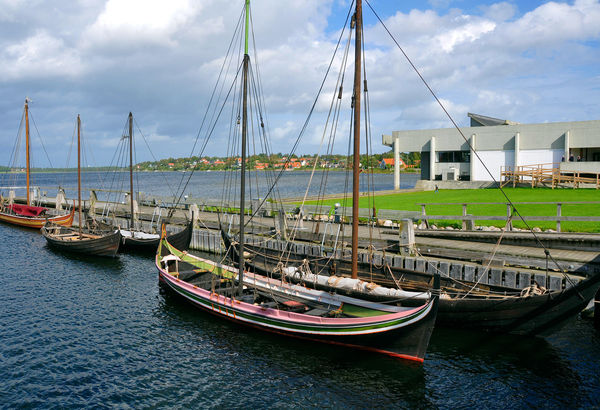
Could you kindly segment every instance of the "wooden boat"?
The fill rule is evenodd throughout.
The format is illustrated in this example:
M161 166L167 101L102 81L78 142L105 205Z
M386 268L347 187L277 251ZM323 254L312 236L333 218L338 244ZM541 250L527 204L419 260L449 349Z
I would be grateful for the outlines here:
M233 264L260 275L277 276L323 290L347 294L353 296L397 304L409 305L422 303L433 282L433 275L410 270L393 268L386 265L379 268L358 261L358 220L360 153L359 135L360 125L361 82L360 55L361 45L358 41L355 47L355 65L354 90L352 94L354 143L352 171L352 244L351 259L326 257L303 254L295 254L287 249L267 249L246 243L244 239L244 224L240 222L240 229L235 245L225 233L223 238ZM438 314L438 322L449 326L482 329L489 331L531 335L546 334L583 309L600 287L600 274L594 274L586 279L557 291L549 291L533 287L526 290L477 286L446 278L442 286ZM361 25L360 1L356 1L356 14L352 17L357 31L356 40L362 39L359 33ZM384 278L388 287L378 292L372 292ZM342 85L338 84L340 90L337 99L341 98ZM341 287L342 282L349 282L348 287ZM322 134L330 133L327 129Z
M546 335L557 329L567 320L575 316L586 307L600 288L600 274L596 273L572 286L559 291L544 291L535 287L525 290L491 285L479 286L442 276L437 324L443 326L483 330L491 332L530 335ZM283 258L281 251L245 244L247 269L260 273L275 272L283 260L288 267L295 267L286 278L327 291L346 294L383 303L391 301L405 305L417 304L425 298L425 293L431 286L434 275L426 273L386 266L388 280L383 284L373 277L385 277L384 269L375 267L367 263L359 262L359 276L355 282L350 282L351 260L285 252ZM227 234L222 230L222 235L226 248L233 254L229 257L234 261L238 258L237 249ZM394 280L398 282L402 290L387 288ZM344 289L334 285L340 283L343 278L346 282ZM317 274L299 272L303 269ZM369 288L368 292L357 290Z
M57 215L51 215L48 208L31 205L30 194L30 145L28 100L26 98L24 108L26 147L26 204L5 204L3 198L0 202L0 222L3 222L29 228L39 229L48 221L61 225L67 226L71 226L74 216L74 209L67 213L61 213Z
M283 335L380 353L395 357L419 362L423 361L435 321L438 297L434 295L421 307L393 307L352 298L333 295L324 292L287 284L245 271L243 277L244 288L242 293L236 293L239 273L238 269L176 250L167 240L163 239L157 253L155 262L159 272L160 280L170 289L196 306L212 314L240 324Z
M133 173L133 116L131 111L128 116L128 135L125 136L129 143L129 198L130 208L128 218L128 229L120 228L122 239L120 251L150 252L155 253L159 245L161 237L159 233L145 231L136 225L134 215L134 204L133 200L134 196ZM193 217L191 221L186 224L183 230L167 235L169 242L181 250L188 250L193 232Z
M78 198L79 226L77 229L58 225L51 222L46 223L41 229L42 234L51 247L64 251L79 253L83 253L87 255L99 256L116 257L121 240L121 235L118 228L110 229L104 229L88 225L82 215L81 192L81 175L80 134L81 122L78 114L77 121L78 151Z
M69 227L48 223L41 228L42 235L46 238L48 245L55 249L63 251L78 253L94 256L116 257L121 240L121 234L117 228L111 231L97 230L85 227L81 229Z
M248 46L249 0L245 0L246 38L242 72L242 116L235 122L241 126L241 136L239 216L239 263L237 268L190 255L171 246L167 240L163 239L157 253L155 262L161 279L166 286L198 307L211 313L237 323L288 336L383 353L400 358L423 361L436 316L438 298L435 291L430 292L427 300L417 307L392 307L352 298L328 294L324 292L287 284L262 275L253 274L244 269L244 250L246 175L246 155L248 124L248 84L249 62ZM358 25L356 38L360 38L360 23ZM361 10L358 1L357 14Z
M139 231L134 231L123 229L119 229L122 237L121 250L128 251L135 251L146 252L151 251L155 253L159 245L161 238L159 234L148 233ZM193 217L187 224L183 230L173 233L167 235L167 239L176 249L183 250L188 250L190 244L193 231Z

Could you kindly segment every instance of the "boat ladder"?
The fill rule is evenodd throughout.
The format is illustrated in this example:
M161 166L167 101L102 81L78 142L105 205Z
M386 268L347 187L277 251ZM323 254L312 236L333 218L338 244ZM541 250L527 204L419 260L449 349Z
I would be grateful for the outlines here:
M159 232L159 224L162 217L162 211L163 207L158 206L154 208L152 216L150 223L150 232L154 231L153 230L153 225L155 224L156 233L157 232ZM156 216L156 220L155 222L155 218Z
M321 255L324 255L324 244L326 237L328 229L331 229L332 235L335 228L334 228L332 222L327 222L329 223L326 223L324 228L323 235L320 248L321 248ZM341 224L337 224L337 232L335 235L335 240L333 248L334 252L337 248L337 247L339 236L341 229Z

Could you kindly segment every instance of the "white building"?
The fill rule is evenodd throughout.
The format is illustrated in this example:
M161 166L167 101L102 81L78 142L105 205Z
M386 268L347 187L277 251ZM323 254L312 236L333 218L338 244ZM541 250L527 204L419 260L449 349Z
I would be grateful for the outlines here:
M522 124L474 114L468 114L471 119L471 127L460 128L461 133L455 128L405 131L393 131L391 135L383 135L383 144L394 147L396 158L402 152L421 152L421 180L449 180L492 181L490 174L499 181L501 168L511 169L517 166L541 164L554 164L570 171L590 172L595 173L600 172L600 120L588 121L533 124ZM396 171L396 189L399 185L399 170Z

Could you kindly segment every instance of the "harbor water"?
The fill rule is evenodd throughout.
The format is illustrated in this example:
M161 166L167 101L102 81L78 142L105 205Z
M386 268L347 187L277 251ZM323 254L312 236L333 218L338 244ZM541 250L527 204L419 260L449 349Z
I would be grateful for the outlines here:
M547 338L497 336L439 328L434 332L424 364L418 365L369 353L290 339L236 326L199 311L161 288L152 256L124 254L113 260L63 254L49 249L39 232L0 224L1 247L4 258L0 286L0 408L139 408L158 407L181 408L323 408L597 408L600 404L600 334L589 319L573 318L558 332ZM156 186L157 173L147 173L146 187ZM297 182L287 184L291 187L287 196L296 196ZM393 176L387 174L381 185L393 184ZM290 178L301 178L300 174L290 173Z
M226 171L200 172L134 172L134 191L151 195L166 196L181 192L185 185L184 193L190 197L204 199L222 197ZM129 191L129 172L82 172L82 199L88 199L89 191L93 189L99 190L98 197L102 201L105 195L101 190L116 190ZM31 179L31 185L41 187L41 193L51 198L57 196L55 187L62 186L65 190L68 198L77 198L77 172L66 173L33 173ZM295 171L281 173L276 194L281 198L304 197L311 171ZM394 175L389 173L376 173L369 177L361 179L361 192L394 190ZM331 171L326 174L327 185L326 192L332 194L345 192L351 184L350 176L344 171ZM25 173L14 174L0 173L1 186L25 186ZM420 174L408 173L400 176L400 189L414 188ZM319 194L321 179L325 171L316 171L308 196L314 196ZM261 176L255 178L256 174L265 174L261 172L250 172L249 181L257 181L263 191L268 189L266 179ZM15 189L16 196L24 197L26 189ZM3 195L8 196L7 189L3 188Z
M590 320L575 318L550 338L501 337L439 329L434 332L425 362L421 365L330 346L297 341L235 326L204 313L161 290L152 257L124 254L113 260L67 255L52 251L38 232L0 224L5 268L0 280L1 330L0 359L0 408L147 407L194 408L214 407L225 408L321 407L340 408L446 408L465 407L488 408L591 408L600 406L600 335Z

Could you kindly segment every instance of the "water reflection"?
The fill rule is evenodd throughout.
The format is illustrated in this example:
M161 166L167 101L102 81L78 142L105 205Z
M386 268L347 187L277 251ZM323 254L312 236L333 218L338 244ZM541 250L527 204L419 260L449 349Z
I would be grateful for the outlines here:
M356 406L356 398L361 398L363 406L380 406L384 405L413 406L426 400L425 373L422 365L357 350L301 340L260 331L224 321L196 308L161 286L161 312L168 328L182 326L197 333L201 341L200 349L208 349L221 356L235 359L236 372L247 372L246 377L259 378L250 382L259 384L264 379L290 387L289 395L301 397L303 390L310 389L317 395L323 395L323 406L343 407L343 403ZM316 402L313 396L310 401Z

